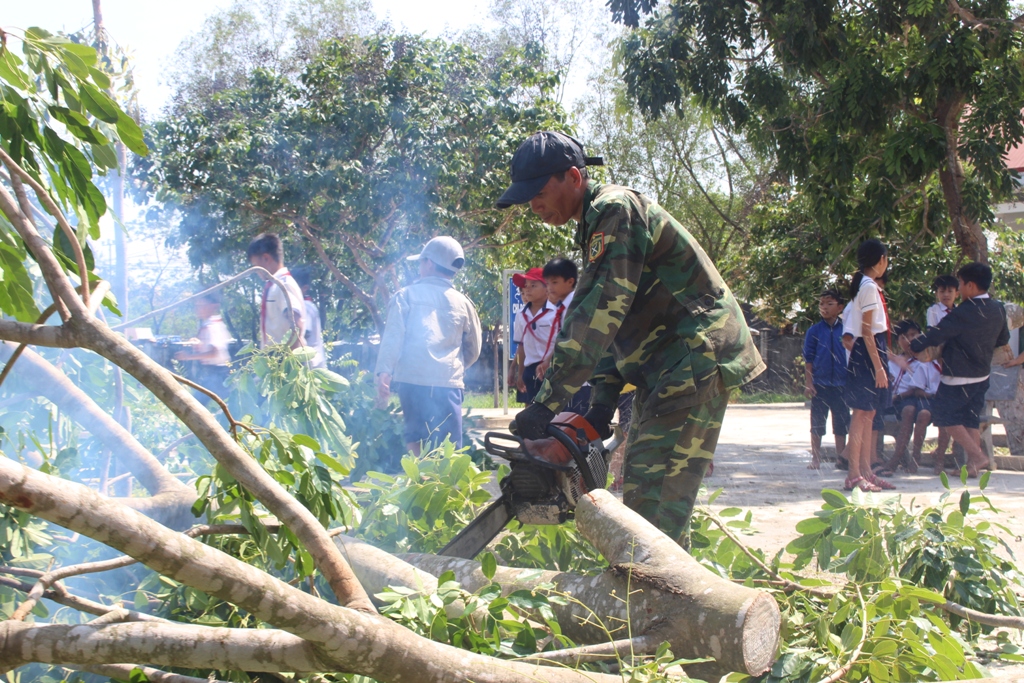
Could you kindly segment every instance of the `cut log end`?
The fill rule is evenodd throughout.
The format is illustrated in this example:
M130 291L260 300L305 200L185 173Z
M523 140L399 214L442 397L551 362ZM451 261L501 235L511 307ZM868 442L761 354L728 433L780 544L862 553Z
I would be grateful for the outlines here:
M749 675L756 676L766 672L773 664L780 637L781 613L775 598L768 593L761 593L752 599L747 609L743 624L742 653L746 671Z

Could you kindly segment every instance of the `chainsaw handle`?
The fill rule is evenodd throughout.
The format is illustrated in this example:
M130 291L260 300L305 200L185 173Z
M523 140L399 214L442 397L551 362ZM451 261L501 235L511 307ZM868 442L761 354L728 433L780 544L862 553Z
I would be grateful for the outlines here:
M576 464L589 491L593 491L604 486L604 481L599 484L595 481L586 459L585 455L574 440L561 429L553 424L549 424L547 428L547 433L565 447L572 457Z

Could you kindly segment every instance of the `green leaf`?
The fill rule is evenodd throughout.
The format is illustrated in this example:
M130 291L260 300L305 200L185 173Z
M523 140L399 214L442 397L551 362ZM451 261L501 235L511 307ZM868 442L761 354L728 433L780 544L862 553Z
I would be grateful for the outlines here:
M943 486L946 490L950 489L949 479L945 471L940 473L940 480Z
M971 498L970 494L968 490L964 490L961 495L959 502L959 508L961 513L966 516L970 508L970 502Z
M95 84L100 88L104 90L110 89L111 85L110 78L103 72L93 67L89 67L89 71Z
M21 68L22 61L6 47L0 48L0 78L2 78L12 85L22 90L30 90L32 86L30 81L25 75Z
M129 683L149 683L149 679L148 677L141 668L136 667L131 670L129 678Z
M145 144L142 130L132 118L122 111L118 110L116 127L119 139L124 143L126 147L139 156L146 156L149 152L147 145Z
M93 86L83 82L79 87L79 95L86 110L98 119L107 123L119 124L120 116L124 114L113 101L105 94Z
M107 144L92 144L90 147L93 159L97 166L101 168L114 169L118 169L118 161L115 153L111 145Z
M823 499L828 506L836 509L845 507L849 505L849 500L841 492L830 489L823 489L821 495Z
M826 530L831 529L831 524L819 518L808 518L799 522L795 527L797 532L801 534L818 534Z
M979 479L979 489L983 491L987 487L991 474L991 470L984 470Z
M492 553L488 552L481 558L481 571L488 580L492 580L495 574L497 565L496 559Z

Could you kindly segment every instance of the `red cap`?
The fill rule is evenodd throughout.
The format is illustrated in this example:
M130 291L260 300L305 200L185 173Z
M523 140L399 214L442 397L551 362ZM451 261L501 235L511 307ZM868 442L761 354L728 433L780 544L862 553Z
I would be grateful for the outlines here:
M519 273L514 274L512 278L513 282L516 287L523 287L528 279L529 280L544 282L543 272L543 268L532 268L527 270L525 274Z

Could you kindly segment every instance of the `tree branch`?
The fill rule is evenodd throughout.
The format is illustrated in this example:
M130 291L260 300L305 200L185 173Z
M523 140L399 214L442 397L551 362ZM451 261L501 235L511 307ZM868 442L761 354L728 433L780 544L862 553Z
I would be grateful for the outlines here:
M383 333L385 324L375 301L339 269L335 262L328 256L321 242L312 231L307 223L302 218L296 218L295 224L311 243L322 261L334 276L366 306L379 332Z
M232 662L221 661L245 651L260 653L262 662L250 671L268 667L286 652L306 661L289 661L280 670L291 671L329 670L359 673L383 682L407 680L409 671L417 671L419 683L440 683L453 680L472 680L482 683L585 683L612 683L617 677L498 660L427 640L382 617L329 604L220 551L167 528L82 486L46 475L0 456L0 502L30 513L111 546L131 556L161 574L244 609L258 619L288 631L292 636L267 629L211 629L173 624L114 624L91 630L87 625L34 627L20 622L0 621L0 658L9 668L26 662L24 652L30 651L35 661L80 665L102 647L106 661L147 661L155 665L194 663L197 650L209 654L201 668L232 668ZM44 648L26 650L26 632L48 637ZM254 644L263 636L276 638L272 647ZM66 629L77 629L71 639Z
M12 159L4 150L0 147L0 158L10 171L10 179L15 192L19 194L20 186L19 176L32 187L41 203L54 217L63 232L72 246L79 271L82 293L82 300L88 308L90 301L89 274L83 250L77 235L66 219L61 211L46 189ZM31 221L30 214L26 210L25 215Z

